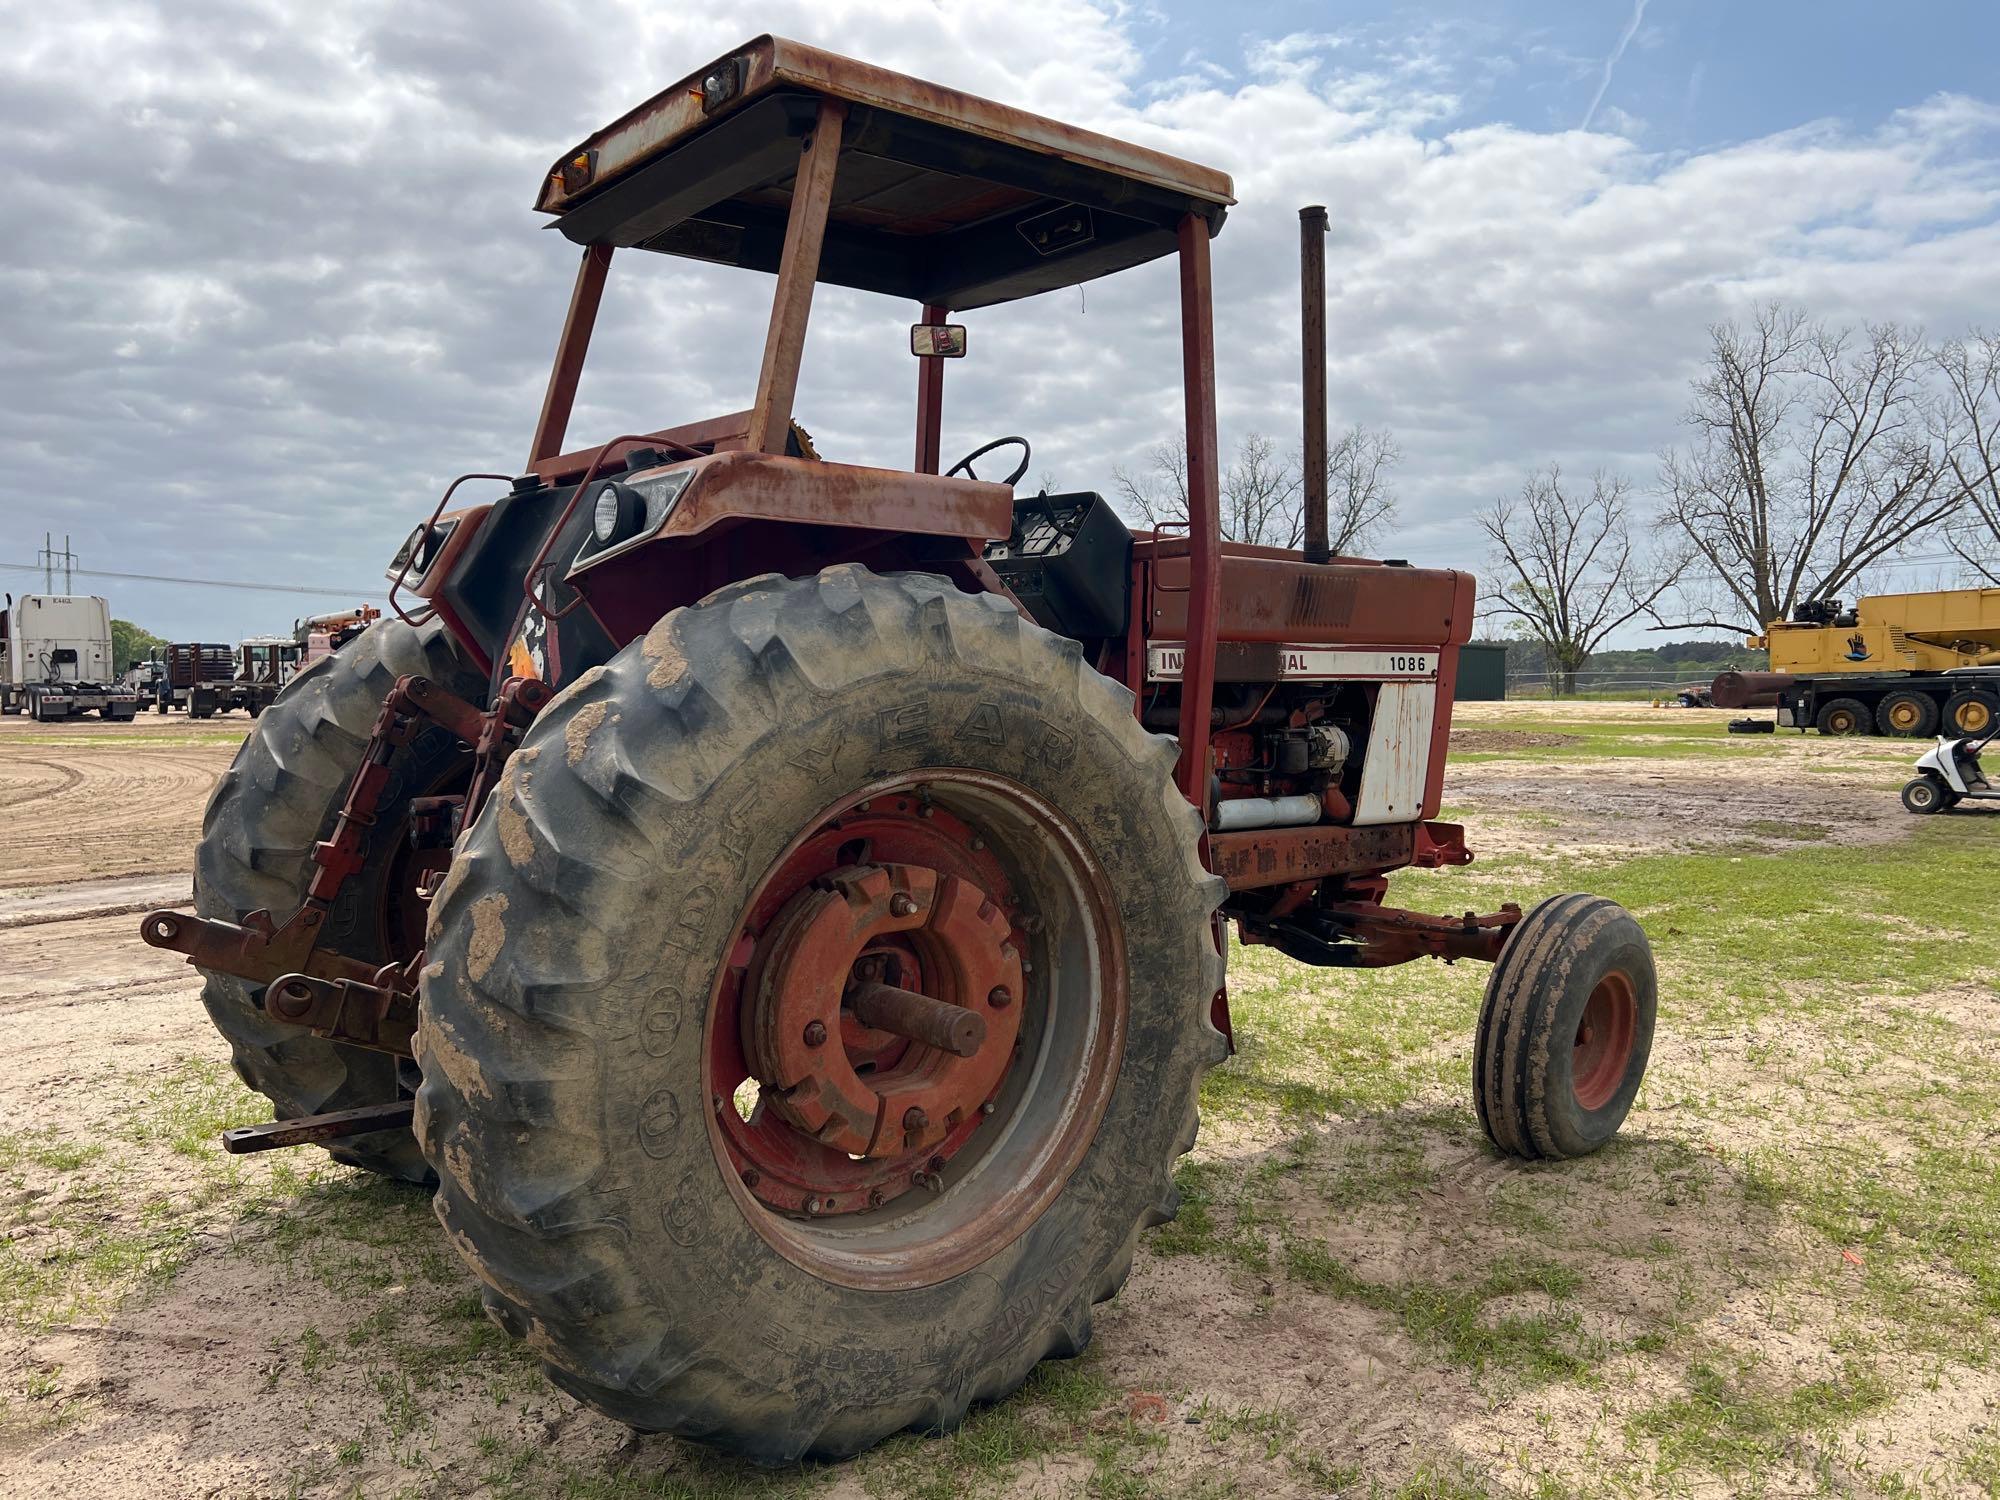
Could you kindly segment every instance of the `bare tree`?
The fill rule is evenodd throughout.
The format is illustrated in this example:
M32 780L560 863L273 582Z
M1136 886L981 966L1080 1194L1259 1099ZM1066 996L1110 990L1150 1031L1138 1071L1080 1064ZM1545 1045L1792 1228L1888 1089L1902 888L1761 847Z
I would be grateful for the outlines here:
M1577 674L1609 634L1649 610L1680 576L1678 564L1652 568L1638 555L1629 528L1629 483L1621 476L1600 471L1593 475L1587 492L1565 486L1559 464L1529 474L1516 498L1498 500L1475 518L1492 545L1492 581L1481 599L1481 616L1502 619L1542 646L1557 694L1574 694Z
M1870 326L1863 334L1826 328L1795 309L1771 305L1759 310L1748 328L1730 322L1713 327L1707 369L1692 383L1692 400L1684 419L1695 440L1663 457L1664 511L1659 524L1691 548L1708 597L1679 600L1672 619L1658 618L1659 628L1716 627L1759 632L1770 621L1788 618L1798 602L1836 597L1867 570L1964 506L1967 492L1950 459L1959 425L1942 419L1932 356L1916 333L1890 325Z
M1976 332L1940 346L1934 358L1946 392L1939 419L1939 437L1968 502L1946 527L1946 540L1976 578L2000 586L2000 332Z
M1280 460L1270 439L1253 431L1240 440L1234 459L1220 476L1219 504L1222 533L1230 540L1297 549L1304 535L1302 455ZM1327 464L1330 542L1335 555L1355 555L1395 512L1396 502L1389 474L1401 456L1391 433L1355 425L1330 445ZM1114 468L1115 493L1148 525L1184 525L1187 514L1187 464L1184 443L1179 438L1148 450L1145 466L1138 475Z

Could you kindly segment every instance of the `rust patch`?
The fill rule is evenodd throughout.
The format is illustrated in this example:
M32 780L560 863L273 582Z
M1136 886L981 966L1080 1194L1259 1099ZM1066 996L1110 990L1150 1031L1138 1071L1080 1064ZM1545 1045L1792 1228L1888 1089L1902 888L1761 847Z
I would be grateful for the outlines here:
M572 715L564 728L566 759L571 766L577 766L587 752L591 737L603 722L607 712L607 705L602 702L587 705Z
M644 636L642 655L652 666L647 679L649 686L657 690L669 688L687 672L687 661L674 639L673 617L669 615L658 622Z
M505 894L496 892L478 899L471 907L472 932L468 945L468 970L473 981L484 981L505 941L504 917L508 904Z

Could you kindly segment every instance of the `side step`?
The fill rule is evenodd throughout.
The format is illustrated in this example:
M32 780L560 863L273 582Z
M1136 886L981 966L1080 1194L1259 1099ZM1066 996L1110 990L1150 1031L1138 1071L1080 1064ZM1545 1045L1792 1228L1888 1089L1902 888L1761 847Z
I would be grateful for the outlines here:
M404 1099L384 1104L254 1124L224 1131L220 1139L224 1150L231 1154L243 1154L297 1145L319 1143L379 1130L409 1127L413 1122L414 1100Z

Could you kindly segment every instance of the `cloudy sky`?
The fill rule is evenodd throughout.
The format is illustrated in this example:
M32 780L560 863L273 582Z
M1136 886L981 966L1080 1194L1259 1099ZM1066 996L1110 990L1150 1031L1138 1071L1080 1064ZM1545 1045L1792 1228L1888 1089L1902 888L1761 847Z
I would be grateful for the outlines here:
M1297 427L1296 207L1329 204L1333 420L1390 426L1404 449L1401 522L1384 551L1469 567L1483 559L1466 516L1548 459L1651 477L1711 322L1776 296L1840 320L1897 319L1949 334L2000 319L2000 9L1986 0L1603 0L1368 0L1224 5L1073 0L771 0L765 4L200 0L73 0L62 6L11 5L0 67L0 134L16 204L0 246L0 564L33 563L44 530L69 535L86 569L332 589L318 596L78 577L124 616L175 638L234 639L377 587L383 561L453 475L522 461L575 261L530 207L546 164L597 125L753 34L772 30L1165 149L1232 172L1240 201L1214 248L1224 443L1253 428L1290 442ZM1085 288L968 316L974 352L948 375L947 450L1012 431L1036 442L1034 475L1095 489L1177 427L1180 401L1172 269L1166 262ZM572 440L740 409L753 385L770 280L630 254L613 271ZM912 380L902 303L823 289L797 409L827 458L907 465ZM14 570L0 587L39 587L39 574Z

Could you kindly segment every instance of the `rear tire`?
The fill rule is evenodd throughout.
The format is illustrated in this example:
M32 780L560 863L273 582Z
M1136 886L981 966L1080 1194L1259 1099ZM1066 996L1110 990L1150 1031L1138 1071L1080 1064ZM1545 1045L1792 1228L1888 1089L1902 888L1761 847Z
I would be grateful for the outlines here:
M1980 689L1957 692L1946 702L1943 713L1944 731L1957 736L1975 738L1986 733L1992 726L1996 715L2000 715L2000 697Z
M280 925L302 904L313 867L308 857L312 843L329 835L384 699L400 675L424 674L460 696L483 699L485 680L461 659L439 625L414 629L395 619L376 622L338 661L295 678L254 726L210 799L197 856L195 891L198 914L237 922L252 909L267 909ZM269 1018L259 1004L262 987L225 973L205 971L204 1002L217 1028L231 1044L233 1067L246 1084L271 1100L278 1119L391 1102L407 1093L399 1079L399 1060L390 1054L339 1044ZM329 918L322 947L378 964L400 956L387 930L387 882L406 824L402 810L410 797L431 791L465 755L458 739L434 726L397 751L365 866L347 881ZM407 1128L351 1137L327 1148L336 1160L405 1180L429 1181L430 1173Z
M1223 971L1211 919L1224 887L1199 864L1200 820L1173 787L1174 744L1141 729L1129 694L997 596L960 594L947 580L841 566L804 580L752 578L668 615L601 669L584 673L540 715L460 849L434 905L423 992L417 1132L439 1176L438 1217L483 1284L490 1315L539 1353L556 1384L618 1420L772 1462L853 1454L905 1428L954 1428L974 1401L1004 1397L1044 1358L1076 1355L1091 1339L1092 1309L1126 1279L1140 1230L1173 1215L1172 1161L1194 1143L1199 1079L1226 1051L1209 1011ZM937 785L936 820L982 831L963 847L1007 856L1010 824L966 807L1022 792L1055 812L1104 879L1090 920L1108 922L1115 967L1065 961L1083 927L1058 880L1060 843L1027 844L1012 882L1037 912L1024 995L990 1001L1017 1013L1033 1067L1005 1073L990 1124L979 1119L935 1186L868 1208L772 1210L755 1195L764 1175L725 1166L732 1128L761 1120L712 1090L716 1053L738 1030L714 1023L785 918L747 916L802 849L933 803L901 788ZM1060 1012L1124 1017L1095 1129L1071 1130L1061 1171L1033 1169L1042 1119L1020 1103L1064 1069L1048 1046ZM977 1218L1005 1191L1035 1208ZM882 856L868 843L839 854L869 864Z
M1561 895L1542 902L1516 926L1489 978L1476 1033L1474 1069L1475 1095L1480 1124L1499 1151L1524 1159L1565 1159L1592 1153L1611 1139L1622 1125L1644 1076L1656 1019L1657 983L1648 940L1638 923L1614 901L1585 895Z
M1908 691L1896 691L1886 696L1876 710L1876 726L1883 735L1906 738L1928 737L1935 732L1939 719L1938 703L1926 694Z
M1865 705L1856 699L1843 697L1831 700L1820 708L1815 723L1820 734L1830 736L1848 736L1868 733L1873 720Z

